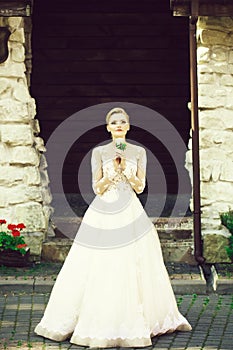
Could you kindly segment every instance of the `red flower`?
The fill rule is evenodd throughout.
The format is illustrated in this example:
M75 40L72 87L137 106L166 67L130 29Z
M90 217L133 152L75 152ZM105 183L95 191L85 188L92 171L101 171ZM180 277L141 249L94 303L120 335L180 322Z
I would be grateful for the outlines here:
M15 230L17 227L18 226L14 224L10 224L7 226L9 230Z
M11 231L13 232L11 232L14 237L20 236L20 231L15 229L13 230Z
M17 228L20 229L26 228L26 227L23 223L19 223L18 225L17 223Z
M17 247L18 248L20 249L26 247L28 245L26 244L18 244Z
M0 219L0 224L6 224L6 220L4 219Z

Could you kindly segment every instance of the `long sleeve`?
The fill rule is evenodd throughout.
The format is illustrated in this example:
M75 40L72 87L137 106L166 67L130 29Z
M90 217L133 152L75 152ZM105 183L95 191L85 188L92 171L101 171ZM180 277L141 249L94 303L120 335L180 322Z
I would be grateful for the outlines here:
M100 179L101 179L103 175L102 168L102 164L101 155L99 150L97 146L96 148L93 149L91 159L92 180L92 187L95 194L98 194L97 184Z
M135 170L130 167L126 167L126 168L123 172L123 173L127 178L135 191L138 194L142 193L145 187L146 179L146 170L147 158L145 149L142 147L138 146L135 150L135 154L137 163L136 168Z
M137 176L142 182L142 188L140 193L144 191L146 180L146 173L147 157L145 149L141 147L140 154L138 160L138 165Z

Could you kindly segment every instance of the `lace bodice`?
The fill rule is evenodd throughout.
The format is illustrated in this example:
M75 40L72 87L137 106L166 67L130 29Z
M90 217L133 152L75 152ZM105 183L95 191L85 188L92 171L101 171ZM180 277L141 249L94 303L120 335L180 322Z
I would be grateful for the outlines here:
M94 148L92 152L91 162L92 172L92 187L95 194L100 194L98 193L97 182L102 178L107 177L113 181L115 185L121 182L129 185L128 179L133 175L140 178L142 185L138 188L137 193L143 192L145 186L146 168L147 157L146 156L146 152L144 148L140 146L128 143L126 149L123 151L116 148L115 144L112 141L111 143ZM114 165L113 160L117 154L123 156L126 160L126 166L124 171L120 174L114 169ZM110 186L109 189L110 189L114 186Z

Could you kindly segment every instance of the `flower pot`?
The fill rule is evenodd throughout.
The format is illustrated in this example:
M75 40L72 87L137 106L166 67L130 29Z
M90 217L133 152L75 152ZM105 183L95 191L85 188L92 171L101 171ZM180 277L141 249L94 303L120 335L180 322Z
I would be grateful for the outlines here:
M30 251L29 247L24 255L20 251L14 250L8 250L0 251L0 265L3 265L9 267L28 267L32 266L32 262L29 261Z

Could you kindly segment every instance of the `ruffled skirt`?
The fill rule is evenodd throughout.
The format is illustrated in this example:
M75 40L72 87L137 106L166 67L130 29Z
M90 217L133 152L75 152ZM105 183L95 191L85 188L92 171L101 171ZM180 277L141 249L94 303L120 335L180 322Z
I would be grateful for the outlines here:
M76 239L73 244L54 285L50 298L42 319L35 329L37 334L56 341L62 341L68 339L75 344L93 347L142 347L152 345L151 337L178 330L185 331L191 330L191 326L183 315L179 311L163 259L159 240L156 230L145 213L137 196L133 194L130 204L124 210L112 215L111 209L109 216L104 211L98 211L91 205L85 214L77 236L87 231L87 224L95 228L97 236L101 236L101 232L112 229L116 230L122 228L122 222L129 222L132 230L129 236L133 233L137 218L147 219L147 229L144 234L125 244L101 247L97 242L91 247Z

